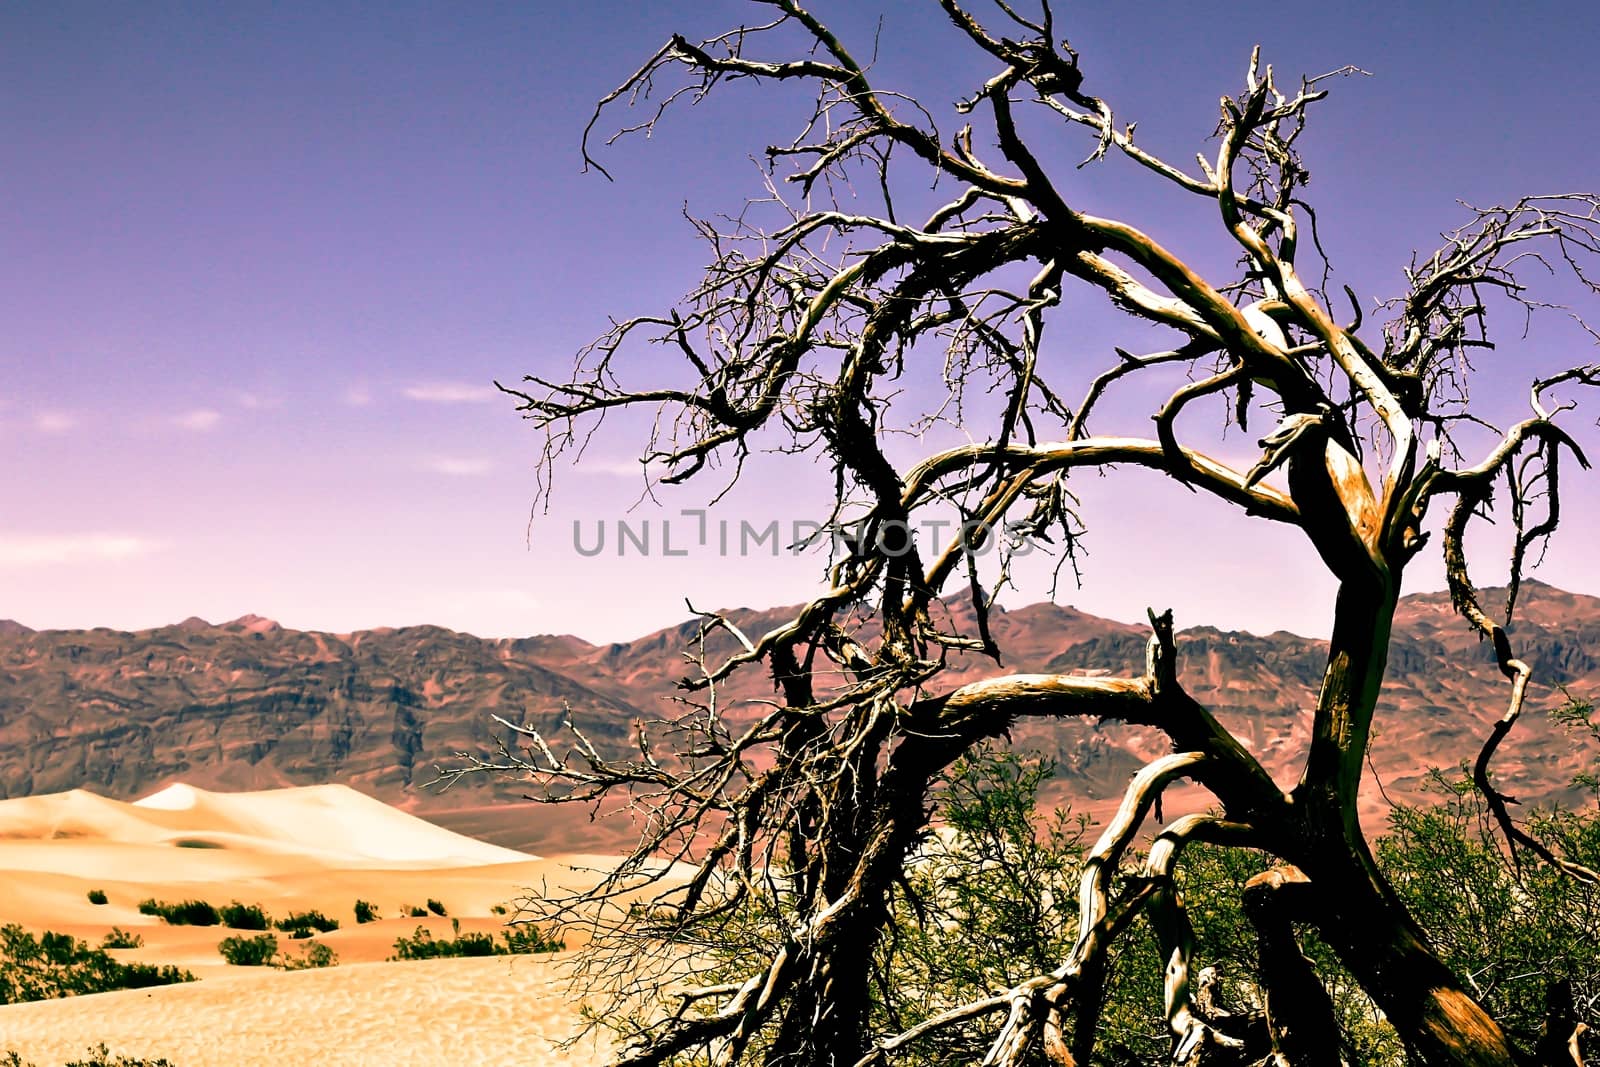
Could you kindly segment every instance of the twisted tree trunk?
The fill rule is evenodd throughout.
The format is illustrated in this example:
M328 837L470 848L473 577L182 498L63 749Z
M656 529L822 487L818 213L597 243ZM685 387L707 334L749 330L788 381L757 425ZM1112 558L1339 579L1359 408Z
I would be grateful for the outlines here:
M1399 583L1376 577L1346 582L1339 591L1327 669L1318 701L1313 739L1304 776L1292 797L1299 809L1292 859L1309 876L1310 920L1394 1026L1411 1054L1423 1064L1507 1067L1522 1062L1503 1032L1456 976L1439 959L1374 862L1358 818L1357 796L1372 722L1385 670Z

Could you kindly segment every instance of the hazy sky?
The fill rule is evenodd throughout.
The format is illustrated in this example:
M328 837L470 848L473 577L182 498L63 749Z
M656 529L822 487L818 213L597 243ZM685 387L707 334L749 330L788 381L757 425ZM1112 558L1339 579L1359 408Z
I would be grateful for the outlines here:
M578 139L592 103L677 29L692 37L761 15L738 2L342 4L10 3L0 11L0 614L36 627L149 627L197 614L218 621L253 611L295 627L337 630L430 622L492 636L558 631L619 640L680 619L686 594L703 608L798 601L815 587L817 559L686 557L584 557L574 550L571 524L672 519L705 501L711 486L663 495L628 514L640 488L627 440L600 439L583 468L564 473L551 512L530 517L537 439L489 384L534 371L557 375L612 316L660 310L695 281L704 257L679 212L732 210L759 186L749 155L794 133L797 114L744 89L673 117L656 135L605 155L616 182L580 173ZM1335 82L1304 145L1334 265L1368 300L1401 292L1405 259L1465 219L1456 199L1485 204L1525 193L1600 188L1600 144L1591 103L1600 7L1589 3L1241 3L1229 7L1158 2L1057 5L1094 90L1139 124L1141 139L1182 161L1205 149L1220 94L1237 92L1252 43L1286 76L1355 64L1374 76ZM1312 556L1288 531L1240 531L1189 495L1145 479L1089 489L1086 584L1059 599L1131 621L1148 605L1176 607L1180 621L1321 633L1331 592ZM952 37L933 3L885 4L881 64L891 82L934 87L927 103L950 125L949 102L987 73L981 60L948 57ZM1070 178L1069 193L1125 214L1201 260L1231 254L1204 206L1092 168ZM722 503L711 518L812 519L825 472L788 468ZM1600 593L1600 574L1579 527L1596 483L1570 477L1575 520L1537 575L1565 587ZM1596 358L1569 332L1537 326L1512 363L1558 348L1565 363ZM817 2L815 9L870 37L877 5ZM1418 566L1410 587L1438 586L1437 567ZM1518 398L1527 373L1513 365L1503 394ZM1009 595L1012 604L1042 597L1037 586ZM1597 453L1592 419L1576 424Z

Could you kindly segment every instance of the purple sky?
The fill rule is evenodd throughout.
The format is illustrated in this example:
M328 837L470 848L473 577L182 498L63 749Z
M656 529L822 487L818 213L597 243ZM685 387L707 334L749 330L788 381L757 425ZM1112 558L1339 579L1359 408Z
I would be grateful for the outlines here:
M537 440L488 383L561 370L612 315L659 311L695 281L703 256L678 212L732 210L759 186L748 155L793 133L795 116L744 90L675 115L651 142L629 142L604 157L617 182L579 173L578 139L592 103L677 29L693 37L755 15L720 2L417 5L17 3L0 14L0 614L36 627L150 627L196 614L218 621L253 611L295 627L336 630L430 622L491 636L570 631L592 639L623 639L682 618L685 594L702 607L791 603L815 588L818 559L683 557L581 557L572 547L572 521L616 523L640 495L626 440L599 440L586 467L564 474L551 511L529 524ZM1397 294L1406 257L1464 219L1455 198L1484 204L1526 193L1600 188L1590 81L1600 8L1589 3L1237 4L1224 19L1203 4L1058 5L1094 90L1139 124L1141 141L1182 162L1207 145L1219 94L1237 92L1251 44L1288 77L1356 63L1375 77L1336 81L1304 144L1334 265L1368 299ZM1175 607L1182 622L1321 633L1331 592L1309 551L1288 531L1238 528L1219 506L1172 517L1196 498L1146 479L1091 487L1086 582L1058 599L1131 621L1148 605ZM984 65L946 59L951 36L932 3L886 6L884 82L924 88L941 124ZM1098 211L1118 211L1203 262L1228 252L1211 213L1120 172L1084 170L1067 187ZM714 518L810 519L827 479L784 468L718 505ZM1600 569L1585 546L1594 480L1570 476L1571 522L1537 576L1572 589L1600 593ZM1595 359L1575 332L1541 324L1505 358ZM672 519L707 500L710 483L635 509L631 521ZM847 31L872 30L860 4L817 3ZM1527 369L1512 366L1487 394L1520 399ZM1438 587L1437 567L1417 564L1409 588ZM1600 453L1592 419L1578 419L1579 437ZM1036 584L1008 597L1013 605L1044 596ZM1205 568L1183 553L1207 544Z

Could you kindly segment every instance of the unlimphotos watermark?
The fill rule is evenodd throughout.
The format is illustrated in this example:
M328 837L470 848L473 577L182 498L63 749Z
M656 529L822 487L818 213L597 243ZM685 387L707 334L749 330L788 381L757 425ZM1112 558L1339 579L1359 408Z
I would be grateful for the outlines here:
M572 520L572 547L582 557L685 557L696 554L736 557L798 555L827 543L831 550L848 555L876 555L895 559L915 551L941 550L952 537L963 536L974 555L983 556L1003 545L1013 556L1027 556L1034 546L1019 524L1007 524L997 531L979 521L958 522L952 519L925 518L912 522L893 520L821 523L803 519L712 518L705 509L685 509L676 517Z

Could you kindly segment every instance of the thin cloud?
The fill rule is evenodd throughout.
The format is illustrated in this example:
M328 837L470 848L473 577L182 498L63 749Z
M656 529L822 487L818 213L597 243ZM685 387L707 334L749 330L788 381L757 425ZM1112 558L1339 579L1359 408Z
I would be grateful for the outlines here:
M497 390L489 386L457 382L433 382L410 386L403 389L404 395L413 400L430 403L450 404L491 402L498 395Z
M43 433L56 434L66 433L78 426L80 420L70 413L59 411L43 411L34 416L33 421L34 428Z
M197 409L179 415L173 416L170 420L171 424L181 429L197 432L206 432L216 427L220 422L222 418L220 413L214 410L206 409Z
M451 476L463 477L480 476L487 474L492 470L493 464L490 460L481 458L433 457L424 461L423 469L430 472Z
M373 404L373 398L369 389L363 385L358 385L347 388L343 396L343 401L347 406L358 407L365 407Z
M249 410L261 410L279 407L281 402L276 398L263 396L259 394L246 391L237 391L232 394L232 399L237 406Z
M107 533L40 535L0 533L0 568L23 568L61 564L126 560L159 551L163 546L160 542L132 535Z

